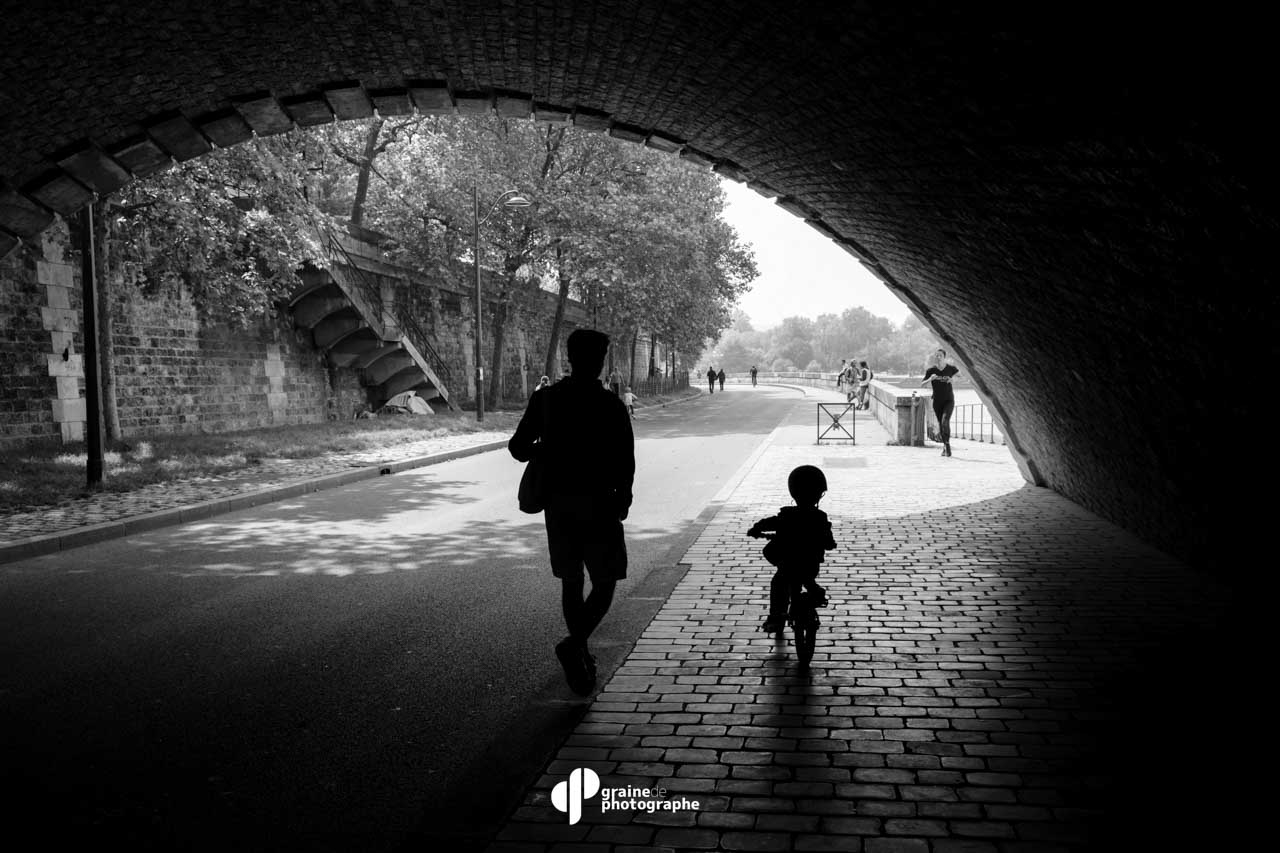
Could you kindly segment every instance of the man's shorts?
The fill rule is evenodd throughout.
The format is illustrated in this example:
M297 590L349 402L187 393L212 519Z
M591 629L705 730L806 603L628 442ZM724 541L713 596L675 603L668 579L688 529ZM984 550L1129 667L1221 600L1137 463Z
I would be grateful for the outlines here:
M627 558L622 523L604 500L580 498L558 497L551 500L544 511L551 565L555 578L583 578L584 568L594 582L626 578Z

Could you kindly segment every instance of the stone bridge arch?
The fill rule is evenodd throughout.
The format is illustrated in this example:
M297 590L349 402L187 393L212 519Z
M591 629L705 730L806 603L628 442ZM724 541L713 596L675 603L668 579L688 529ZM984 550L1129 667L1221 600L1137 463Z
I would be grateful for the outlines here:
M1275 171L1255 121L1267 79L1261 23L1164 11L1158 20L1001 4L790 4L759 0L737 2L433 0L411 3L374 0L171 2L17 4L0 3L0 255L100 194L164 165L260 134L379 112L498 112L599 130L689 158L759 189L857 256L960 353L1016 442L1028 479L1054 488L1161 547L1231 575L1223 537L1247 547L1263 514L1243 490L1249 481L1271 482L1277 466L1268 452L1242 461L1218 456L1220 446L1238 446L1253 408L1248 395L1225 383L1274 351L1275 307L1269 251L1276 242Z

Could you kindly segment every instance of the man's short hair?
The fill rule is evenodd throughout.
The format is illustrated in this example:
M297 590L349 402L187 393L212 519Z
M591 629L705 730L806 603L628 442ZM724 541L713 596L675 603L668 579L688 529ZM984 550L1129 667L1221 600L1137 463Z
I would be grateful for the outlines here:
M609 335L594 329L577 329L569 335L566 345L568 358L571 364L587 366L594 364L602 364L606 356L610 341Z

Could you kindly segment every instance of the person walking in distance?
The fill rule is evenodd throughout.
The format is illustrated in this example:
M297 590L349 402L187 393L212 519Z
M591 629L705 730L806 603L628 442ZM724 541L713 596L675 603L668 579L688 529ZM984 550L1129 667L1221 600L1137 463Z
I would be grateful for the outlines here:
M750 369L750 375L752 387L757 387L757 377L758 373L757 368L754 364Z
M609 344L608 336L596 330L580 329L571 333L566 343L571 375L535 394L508 445L514 458L526 462L536 454L544 454L545 476L540 490L552 572L561 582L562 611L569 634L554 648L570 688L579 695L589 695L596 685L596 663L587 642L610 608L617 581L626 577L627 557L622 522L628 518L635 470L634 441L630 418L621 399L599 383ZM591 581L590 594L584 599L585 571Z
M719 383L720 389L723 393L726 375L723 369L718 370L717 378Z
M616 367L611 370L608 376L608 384L611 391L617 396L621 397L621 376Z
M770 610L762 629L767 633L780 633L785 625L790 602L802 588L817 597L817 607L827 604L825 589L818 584L816 579L826 551L836 547L829 518L817 506L827 489L825 474L814 465L803 465L793 469L788 478L788 489L796 506L782 507L777 515L758 520L748 531L749 537L760 538L772 532L772 540L765 548L764 555L777 569L770 583Z
M921 384L932 383L932 401L933 409L939 425L939 439L943 445L942 456L949 458L952 454L949 442L950 436L950 420L955 406L952 378L959 373L958 368L947 360L945 350L939 348L931 356Z
M869 408L869 402L868 398L870 381L874 378L874 374L868 366L866 361L864 360L859 362L858 380L858 409L865 409Z
M714 395L716 376L716 372L714 367L709 367L707 374L709 385L709 393Z

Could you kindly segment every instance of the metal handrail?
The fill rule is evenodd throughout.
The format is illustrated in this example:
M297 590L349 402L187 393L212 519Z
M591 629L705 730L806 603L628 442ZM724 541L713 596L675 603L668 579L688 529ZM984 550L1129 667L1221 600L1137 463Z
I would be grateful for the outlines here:
M432 345L429 337L410 313L401 309L393 300L390 311L399 329L403 332L407 332L413 345L430 360L432 368L447 387L452 385L451 372L445 362ZM340 254L344 266L351 270L359 286L369 300L383 312L388 308L383 303L381 289L377 282L370 279L366 271L359 267L331 229L326 231L331 264Z
M951 418L950 431L952 437L991 443L1004 443L1004 437L997 432L996 425L982 403L955 405Z

